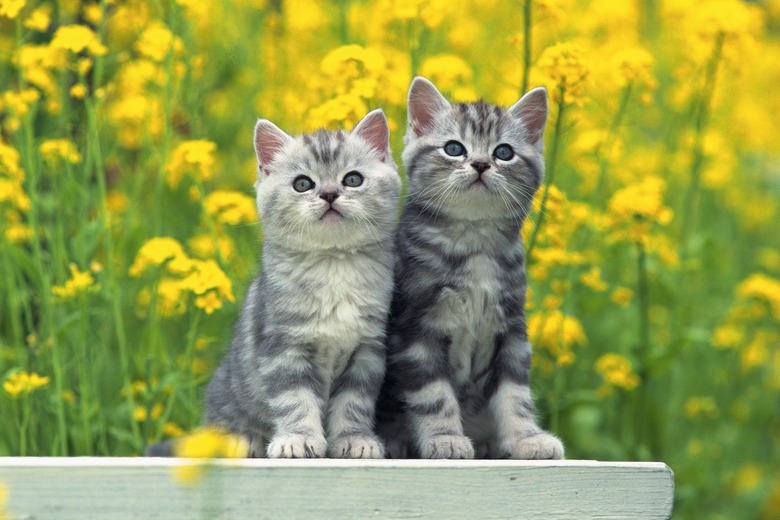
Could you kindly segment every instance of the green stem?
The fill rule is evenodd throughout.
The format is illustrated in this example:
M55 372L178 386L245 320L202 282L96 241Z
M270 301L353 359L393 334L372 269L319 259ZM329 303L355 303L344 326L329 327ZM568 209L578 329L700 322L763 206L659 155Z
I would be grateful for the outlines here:
M687 244L695 225L698 196L700 189L701 173L704 162L703 142L710 111L710 105L714 91L718 68L722 55L724 37L722 33L717 36L711 57L708 63L705 75L705 83L698 101L698 106L695 113L694 126L695 131L690 174L690 183L685 196L682 232L683 255L687 258L688 250Z
M565 88L562 84L559 88L558 110L554 130L552 145L547 168L547 181L544 188L536 221L529 242L526 252L526 261L530 263L532 259L532 252L536 244L539 232L544 222L545 210L546 202L549 195L549 188L553 184L556 167L556 163L560 141L560 137L565 105Z
M637 250L637 286L639 321L637 360L639 365L638 375L640 379L640 386L637 390L638 394L636 408L637 441L634 446L638 448L644 448L647 444L647 418L648 412L646 404L647 385L649 372L648 361L648 355L650 347L649 304L649 293L647 267L647 258L645 245L640 241L636 242Z
M121 306L122 298L120 286L117 282L117 275L115 271L114 245L111 224L111 218L107 202L107 189L100 143L100 135L94 98L90 96L86 100L88 123L88 140L100 197L100 216L103 224L106 283L106 296L112 303L114 330L119 349L119 355L122 372L123 387L129 389L131 381L130 372L130 360L127 345L126 334ZM137 449L143 444L140 430L133 417L134 405L132 395L128 390L126 396L127 412Z
M525 0L524 5L523 39L523 65L520 91L519 95L521 96L528 90L529 78L529 73L531 64L532 44L532 0Z
M608 158L618 130L626 111L632 92L633 83L628 83L624 89L619 107L609 127L607 135L598 152L599 158L599 174L594 193L598 200L603 200L602 193L609 164Z

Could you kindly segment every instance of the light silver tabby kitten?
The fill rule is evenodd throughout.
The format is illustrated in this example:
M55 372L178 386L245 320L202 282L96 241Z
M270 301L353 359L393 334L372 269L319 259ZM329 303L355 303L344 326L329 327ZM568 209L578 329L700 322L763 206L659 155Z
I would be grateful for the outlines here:
M385 370L385 329L392 289L393 250L392 239L401 184L390 150L388 123L382 110L375 110L364 117L350 133L322 131L293 138L267 120L260 120L255 127L255 148L258 161L257 203L264 230L262 270L249 289L230 349L207 389L206 423L217 424L250 440L251 455L288 458L305 457L379 458L386 455L382 444L373 432L376 400Z
M396 284L388 327L387 374L378 405L377 427L391 457L555 459L563 458L562 442L536 425L529 383L531 352L524 315L526 276L520 230L543 177L543 134L548 112L546 90L535 88L507 109L482 102L451 105L429 81L418 76L411 84L408 101L408 122L403 159L408 179L407 198L396 236Z

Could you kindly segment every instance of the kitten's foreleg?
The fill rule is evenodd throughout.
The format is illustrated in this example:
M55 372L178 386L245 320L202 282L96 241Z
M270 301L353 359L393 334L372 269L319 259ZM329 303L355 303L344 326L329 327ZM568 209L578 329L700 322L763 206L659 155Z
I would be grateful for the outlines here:
M275 382L266 387L269 407L270 420L274 428L274 433L266 449L267 457L272 458L301 458L324 457L326 453L326 442L323 429L322 412L324 401L322 397L322 382L309 356L303 355L297 356L289 355L273 364L264 380Z
M434 345L418 339L396 355L396 371L403 374L401 396L410 429L414 438L418 453L421 458L468 459L474 458L474 449L470 440L464 434L459 403L449 378L450 371L445 349L441 347L449 342L443 340Z
M562 459L564 450L561 441L554 436L542 430L536 423L534 415L535 410L529 387L529 379L531 356L531 347L528 341L518 336L504 336L498 339L496 357L490 382L488 386L489 407L494 417L497 433L496 452L492 454L495 458L528 459Z
M353 353L344 371L337 377L331 390L327 418L328 456L335 458L383 458L385 454L384 447L374 432L375 406L385 369L385 350L383 338L372 338L361 343Z

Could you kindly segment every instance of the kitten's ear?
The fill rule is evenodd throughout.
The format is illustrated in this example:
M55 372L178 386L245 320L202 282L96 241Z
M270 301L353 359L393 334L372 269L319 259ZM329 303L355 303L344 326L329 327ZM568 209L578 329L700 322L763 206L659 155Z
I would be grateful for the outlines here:
M409 128L413 133L415 137L419 137L431 129L435 116L440 112L452 106L448 101L430 81L420 76L415 77L410 87L408 99L408 112Z
M544 143L543 136L548 113L547 90L543 87L537 87L527 93L508 110L511 116L520 120L525 128L530 143L535 146L540 153L543 151Z
M384 112L379 108L368 113L353 129L350 133L360 137L366 141L372 149L378 152L383 161L387 162L391 156L389 144L389 126Z
M257 122L255 127L254 138L254 145L257 158L259 171L263 171L267 176L269 173L269 167L274 161L287 142L292 139L291 137L268 120L262 119Z

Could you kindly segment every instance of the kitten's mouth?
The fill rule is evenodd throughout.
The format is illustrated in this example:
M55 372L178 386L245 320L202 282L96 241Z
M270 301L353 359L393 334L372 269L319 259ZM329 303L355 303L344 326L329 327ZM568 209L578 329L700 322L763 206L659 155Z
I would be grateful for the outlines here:
M335 209L331 207L322 214L320 220L325 221L337 221L342 219L343 215Z
M469 183L468 189L471 190L487 190L487 185L481 178L477 178L477 179L470 184Z

